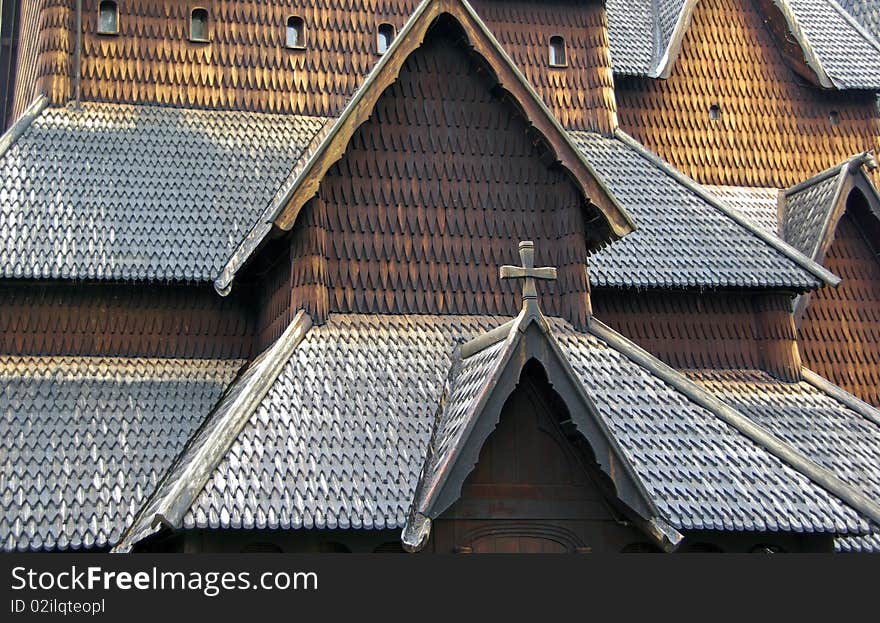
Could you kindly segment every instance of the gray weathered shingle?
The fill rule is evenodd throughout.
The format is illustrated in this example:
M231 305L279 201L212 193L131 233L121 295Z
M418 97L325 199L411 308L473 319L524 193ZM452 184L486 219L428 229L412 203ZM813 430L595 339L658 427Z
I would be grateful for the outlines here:
M652 374L634 363L595 336L582 334L560 320L556 320L557 336L572 365L617 439L643 479L663 517L678 529L696 529L767 531L844 531L868 527L862 520L854 520L853 511L777 458Z
M826 468L871 499L880 499L880 426L805 381L792 383L782 382L760 370L687 371L689 377L717 395L737 410L785 441L821 466ZM880 535L838 545L838 549L868 548L879 544Z
M880 534L872 534L864 536L841 537L835 538L835 551L843 553L880 553Z
M46 108L0 159L0 276L8 278L33 278L213 281L237 243L253 225L323 120L309 117L86 102L81 113L69 108Z
M798 23L824 70L835 86L840 89L862 89L875 90L880 88L880 44L854 24L854 20L833 0L786 0L789 5Z
M785 193L782 204L782 227L785 240L808 256L813 257L823 236L828 216L834 205L840 183L840 168L837 167L790 192Z
M775 188L706 185L705 185L705 189L717 197L723 202L748 218L766 232L779 238L778 198L779 190Z
M333 315L325 326L313 328L295 350L269 392L234 441L183 519L184 528L399 528L404 524L425 456L455 346L502 322L489 317ZM682 529L864 533L869 526L857 513L727 424L592 334L579 333L562 320L552 320L553 330L567 358L667 521ZM492 366L477 365L474 370L489 370Z
M606 0L606 7L611 58L613 68L616 73L631 75L649 75L656 61L655 54L655 45L660 42L655 40L655 19L653 9L653 0Z
M657 23L659 30L659 48L664 51L670 43L676 26L681 18L682 12L686 4L686 0L654 0L654 11L657 18Z
M433 479L450 459L453 452L461 444L461 438L468 424L467 417L476 406L482 392L491 391L489 384L493 371L500 365L507 343L502 340L461 361L459 369L454 371L444 395L444 400L433 429L431 441L431 451L425 465L426 485L431 486Z
M868 32L877 27L879 10L861 6L871 4L873 0L844 0L844 4L851 5L852 17L833 0L774 0L787 19L793 20L795 33L808 58L814 58L821 81L839 89L880 89L880 43ZM614 71L618 73L656 77L666 74L674 58L678 39L673 36L675 27L682 21L685 12L693 10L697 0L608 0L607 7L612 64Z
M233 361L158 359L12 357L0 357L0 534L3 550L60 550L108 547L114 545L191 435L207 416L242 362Z
M491 317L363 316L333 316L328 324L309 331L184 518L185 527L232 528L321 528L394 529L404 524L425 454L456 341L463 341L501 322Z
M880 4L875 0L838 0L838 2L867 32L873 36L875 40L880 41Z
M880 500L880 427L805 381L790 383L780 381L765 372L757 370L687 371L688 376L717 395L739 411L870 497Z
M637 231L594 254L590 262L590 282L597 287L784 287L809 290L820 283L814 275L722 212L716 207L660 169L640 153L621 141L586 132L573 132L575 140L610 191L637 223Z
M806 256L817 260L821 254L821 245L829 235L828 229L836 226L835 210L846 197L849 187L845 185L847 174L859 177L864 181L866 192L872 193L873 184L865 175L862 165L873 166L873 157L870 153L857 155L789 189L759 188L724 186L703 186L706 190L730 207L743 214L766 232L781 238Z
M309 142L327 124L320 118L108 104L87 104L81 114L69 109L46 109L0 159L0 269L6 278L212 280L276 195ZM597 285L700 287L781 285L799 289L815 287L817 280L740 227L621 142L585 133L573 135L621 204L634 215L641 230L599 254L592 278ZM663 188L655 197L640 191ZM666 248L657 245L668 240L679 243ZM685 241L701 242L689 249ZM725 248L735 252L725 257Z

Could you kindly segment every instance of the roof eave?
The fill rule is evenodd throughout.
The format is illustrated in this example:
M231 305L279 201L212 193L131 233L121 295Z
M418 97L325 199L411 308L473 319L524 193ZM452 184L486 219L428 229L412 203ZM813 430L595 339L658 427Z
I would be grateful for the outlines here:
M29 105L21 115L7 130L0 138L0 158L6 153L28 129L34 121L48 105L49 101L47 95L41 94Z
M324 176L332 164L343 156L345 147L357 128L369 119L376 102L383 92L397 77L406 58L421 45L434 19L449 14L463 28L472 48L488 63L502 85L522 107L531 126L547 140L557 162L570 173L586 198L598 208L609 230L603 242L623 237L636 230L636 224L614 197L541 98L466 0L423 0L340 114L288 188L276 200L236 250L215 282L215 287L220 294L228 294L236 275L253 256L273 227L288 231L293 227L301 210L316 193Z
M251 416L255 412L286 364L294 350L304 339L312 325L310 316L301 309L285 330L281 337L251 364L251 368L257 368L251 378L246 378L246 373L233 383L217 404L201 429L195 433L157 487L153 495L146 500L117 547L121 551L127 551L160 526L174 530L180 529L185 515L211 475ZM192 445L204 431L204 426L220 415L225 419L209 432L204 442L196 446ZM224 413L218 413L233 387L240 382L246 383L242 392L235 396Z
M635 139L627 134L619 128L614 135L662 171L695 194L784 256L798 265L826 285L835 287L841 282L840 278L779 238L765 231L739 212L728 207L715 196L656 155L651 152Z
M818 464L779 438L700 386L599 321L594 320L589 332L604 341L610 346L676 389L693 402L704 408L787 465L861 514L875 524L880 525L880 505L860 491L842 480L834 473Z

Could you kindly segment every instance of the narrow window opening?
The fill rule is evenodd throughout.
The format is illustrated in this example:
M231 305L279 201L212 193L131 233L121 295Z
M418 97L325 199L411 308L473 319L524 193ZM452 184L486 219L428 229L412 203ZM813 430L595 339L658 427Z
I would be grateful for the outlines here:
M288 17L286 28L286 47L290 48L301 49L305 47L305 30L304 21L301 17L295 16Z
M838 111L834 110L829 113L829 120L832 126L838 126L840 123L840 115Z
M208 31L208 11L203 8L197 8L192 10L191 14L190 35L191 41L206 42L209 40Z
M549 57L550 66L559 67L567 66L566 47L563 37L559 36L554 36L550 38Z
M709 116L712 121L718 121L721 117L721 113L720 106L716 104L710 106L709 112Z
M377 33L377 54L384 54L390 47L393 41L395 34L394 27L390 24L384 23L379 25Z
M111 0L105 0L99 3L98 29L97 30L99 34L118 34L118 6L116 2Z

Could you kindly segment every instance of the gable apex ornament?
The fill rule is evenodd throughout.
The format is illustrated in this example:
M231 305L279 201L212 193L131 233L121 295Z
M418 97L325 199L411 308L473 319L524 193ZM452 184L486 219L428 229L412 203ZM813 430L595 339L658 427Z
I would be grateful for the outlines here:
M557 269L553 267L534 267L534 241L520 241L519 250L522 266L515 266L505 265L500 267L500 279L522 279L522 300L524 309L533 307L537 309L537 298L536 279L553 281L557 280Z

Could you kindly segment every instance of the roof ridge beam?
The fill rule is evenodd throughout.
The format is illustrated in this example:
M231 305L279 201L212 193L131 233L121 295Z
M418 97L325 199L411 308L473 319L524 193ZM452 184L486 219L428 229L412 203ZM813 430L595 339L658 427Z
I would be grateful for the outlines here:
M210 476L277 379L296 347L302 342L312 325L311 317L301 309L276 342L252 363L227 390L201 428L195 433L156 489L155 493L142 505L141 510L114 551L128 551L152 530L160 526L176 529L180 528L184 517ZM206 428L215 418L223 418L214 428ZM240 391L227 401L239 384L244 384ZM203 434L205 439L197 445L195 444Z
M841 479L831 471L819 465L697 384L595 319L588 331L601 339L633 361L675 388L692 401L713 413L724 422L801 474L880 526L880 505Z
M7 130L0 138L0 158L2 158L5 154L29 128L33 122L42 112L47 106L49 102L47 95L41 94L29 105L21 115Z
M650 151L635 139L620 129L616 129L615 136L670 177L693 192L703 200L711 205L784 256L802 267L827 285L834 286L839 285L841 279L779 238L766 232L735 210L728 207L716 197L705 189Z

